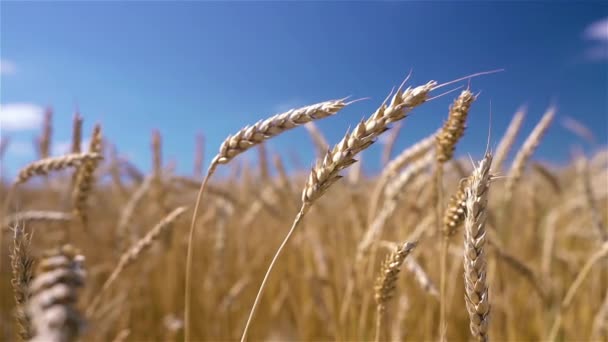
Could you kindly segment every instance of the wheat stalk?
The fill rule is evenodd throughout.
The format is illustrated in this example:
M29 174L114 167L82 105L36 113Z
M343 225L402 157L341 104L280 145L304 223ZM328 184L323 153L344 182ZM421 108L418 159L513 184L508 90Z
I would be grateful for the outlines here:
M3 223L3 227L10 227L16 224L30 222L65 222L70 221L72 217L70 213L61 212L57 211L41 211L29 210L15 213L10 215L5 218Z
M470 329L474 338L483 341L488 341L488 329L490 309L486 268L486 254L485 250L486 232L487 201L490 182L490 169L492 161L492 155L488 153L473 172L469 184L466 189L466 212L464 226L464 268L465 290L465 301L470 320Z

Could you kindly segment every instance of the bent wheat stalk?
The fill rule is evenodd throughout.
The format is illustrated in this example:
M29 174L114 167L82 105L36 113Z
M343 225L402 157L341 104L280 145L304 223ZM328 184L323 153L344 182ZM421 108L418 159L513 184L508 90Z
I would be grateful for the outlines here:
M245 341L249 327L267 281L277 259L305 214L315 201L319 199L335 182L341 178L339 172L356 162L354 156L374 143L377 138L388 129L388 124L405 118L413 108L422 104L427 101L429 92L437 85L436 81L431 81L424 85L413 88L409 88L404 91L398 90L388 105L384 103L365 121L360 122L352 132L347 132L343 139L319 161L311 171L302 193L302 205L287 235L277 250L268 268L260 286L243 332L241 342Z

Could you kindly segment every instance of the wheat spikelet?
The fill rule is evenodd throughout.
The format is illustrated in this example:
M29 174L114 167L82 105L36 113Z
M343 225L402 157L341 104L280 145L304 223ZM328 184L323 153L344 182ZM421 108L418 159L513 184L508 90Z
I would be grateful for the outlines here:
M123 271L127 267L137 260L141 254L151 247L154 242L166 231L170 228L175 220L186 211L186 207L179 207L175 209L164 218L155 226L141 239L134 244L121 256L117 265L89 305L86 311L89 317L94 313L101 300L103 295Z
M37 175L48 175L50 172L62 170L71 167L78 167L84 164L102 159L101 155L97 153L82 153L80 154L70 154L63 156L46 158L32 163L21 169L14 183L15 185L22 184L26 182L33 177Z
M488 338L488 329L490 309L486 268L486 254L485 250L486 232L486 210L490 179L490 168L492 160L491 154L487 154L473 172L469 184L466 189L466 212L464 226L464 268L465 290L465 301L470 320L470 329L473 337L485 342Z
M385 313L387 304L392 297L394 293L398 276L401 266L406 258L417 244L406 242L402 246L398 247L395 251L388 255L381 267L380 276L377 278L375 288L375 299L377 307L377 313L376 336L375 341L379 341L380 339L383 317Z
M56 221L57 222L66 222L71 220L71 214L69 213L54 211L39 211L29 210L15 213L10 215L5 218L3 223L3 227L10 227L14 225L19 223L34 222L38 221L41 222L49 221L50 222Z
M83 119L78 112L76 112L73 119L72 138L71 152L74 153L81 153L82 128L83 120Z
M72 194L72 198L74 209L74 215L79 218L85 228L87 225L87 200L92 188L94 181L94 173L98 164L98 160L90 160L80 165L75 176L75 186ZM88 153L101 153L102 138L100 125L95 125L89 146Z
M33 277L33 267L34 261L30 253L31 235L25 233L22 225L18 223L14 228L13 244L10 257L11 263L12 275L11 284L13 289L16 307L15 317L19 328L19 337L24 341L29 340L32 336L32 329L29 317L26 314L25 309L27 306L29 299L28 289Z
M494 161L494 166L493 170L500 171L505 160L515 140L520 129L526 114L527 109L524 105L517 110L512 119L496 150Z
M554 117L556 112L555 107L550 107L545 113L542 118L532 131L515 157L507 178L504 192L505 200L508 201L512 198L515 187L522 176L527 162L539 144L542 137L548 128Z
M43 342L56 341L60 342L76 340L84 324L81 316L75 306L78 298L77 289L84 285L85 271L83 267L84 257L70 245L66 245L55 251L49 253L47 257L41 260L37 268L37 273L29 288L31 297L28 304L27 311L30 317L35 336L29 341Z

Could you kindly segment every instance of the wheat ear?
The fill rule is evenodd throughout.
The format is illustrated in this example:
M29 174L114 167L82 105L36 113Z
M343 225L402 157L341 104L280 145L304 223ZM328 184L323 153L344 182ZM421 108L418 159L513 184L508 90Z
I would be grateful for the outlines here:
M354 156L368 147L375 142L376 138L388 129L389 124L405 118L413 108L426 102L429 93L436 85L436 81L431 81L424 85L413 88L409 88L404 91L398 90L393 97L389 105L383 104L365 121L360 122L352 132L347 132L343 138L333 149L328 151L323 159L318 161L312 169L302 192L302 205L287 235L277 250L266 272L253 304L240 341L245 342L249 327L262 294L263 290L276 261L298 225L309 208L341 177L339 172L356 162Z
M59 171L71 167L78 167L86 163L103 159L98 153L82 153L80 154L70 154L63 156L46 158L32 163L21 169L14 183L15 185L22 184L26 182L33 177L37 175L47 175L54 171Z
M473 337L481 341L487 341L490 309L490 304L488 290L486 266L486 253L485 249L486 235L487 202L490 183L490 169L492 161L492 155L487 153L472 174L469 185L466 189L466 212L464 226L464 269L465 291L465 301L470 320L470 329Z
M78 169L75 177L75 186L72 195L75 216L79 218L83 226L86 227L88 219L87 214L87 200L92 188L94 181L94 173L98 165L98 160L89 160L78 167ZM95 125L88 150L89 153L101 153L102 138L100 125Z
M53 112L51 107L47 107L45 111L42 126L42 131L40 136L38 139L38 143L39 159L44 159L49 157L51 149L52 125L52 120Z
M45 258L41 260L37 268L37 273L31 284L29 291L31 296L28 303L27 312L31 319L34 335L30 341L41 342L56 341L60 342L75 341L84 325L83 319L76 307L78 296L77 290L84 285L85 271L83 267L84 257L70 245L66 245L57 250L50 252Z
M376 332L374 341L380 342L383 318L386 312L386 306L390 299L393 297L400 269L406 257L409 255L416 245L416 243L407 242L400 246L393 252L387 256L381 267L380 276L377 278L375 288L375 297L377 309Z
M524 105L517 110L512 119L508 127L500 141L496 150L493 166L493 170L500 172L503 164L517 136L522 124L526 114L527 109Z
M33 267L34 261L30 253L31 235L25 233L22 224L17 224L14 228L14 234L12 250L10 255L12 274L11 284L13 289L16 307L15 317L19 328L19 335L22 341L28 341L32 336L32 329L29 317L26 314L25 309L27 306L29 299L28 289L33 278Z
M504 193L504 198L507 203L511 201L515 187L519 181L523 174L526 164L539 144L541 139L551 123L555 115L556 111L555 107L550 107L548 109L525 141L522 147L516 155L506 181Z
M303 124L328 117L335 114L347 105L344 98L319 103L296 109L292 109L284 113L275 115L267 119L258 122L251 126L247 126L225 140L221 145L218 154L214 157L202 182L199 190L194 208L189 232L187 252L185 290L184 321L185 340L190 340L190 327L191 323L190 314L191 284L192 258L192 245L198 212L204 189L209 179L220 164L226 164L238 155L259 144L271 138Z
M88 317L92 316L100 302L102 297L112 284L125 269L139 258L143 252L149 249L156 240L171 227L174 222L186 211L186 207L178 207L171 212L156 225L141 239L134 244L121 256L117 265L89 305L86 311Z
M81 153L82 128L83 120L83 119L78 112L76 112L73 118L72 139L71 152L74 153Z

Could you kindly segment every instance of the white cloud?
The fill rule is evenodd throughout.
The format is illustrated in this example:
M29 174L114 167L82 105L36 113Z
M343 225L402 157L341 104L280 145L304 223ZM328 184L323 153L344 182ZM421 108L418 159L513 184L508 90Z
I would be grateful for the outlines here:
M608 17L594 22L587 26L583 33L583 38L588 39L586 40L596 41L593 46L587 48L585 52L586 58L591 61L608 61Z
M16 66L13 62L6 60L2 60L4 59L0 60L0 74L5 75L14 74L16 71Z
M601 41L608 42L608 17L603 19L602 19L592 23L585 29L584 34L584 38L591 40L597 40Z
M34 104L26 103L14 103L10 104L0 105L0 130L14 131L38 129L42 123L43 117L43 108Z

